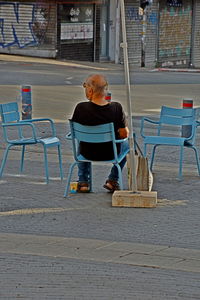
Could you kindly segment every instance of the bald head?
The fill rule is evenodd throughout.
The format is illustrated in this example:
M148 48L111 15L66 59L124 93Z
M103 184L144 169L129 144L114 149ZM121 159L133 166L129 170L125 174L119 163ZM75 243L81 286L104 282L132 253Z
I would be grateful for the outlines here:
M96 75L92 75L87 78L86 83L89 86L93 89L94 94L101 96L104 96L105 94L105 90L107 89L108 85L107 81L104 76L99 74L94 74Z

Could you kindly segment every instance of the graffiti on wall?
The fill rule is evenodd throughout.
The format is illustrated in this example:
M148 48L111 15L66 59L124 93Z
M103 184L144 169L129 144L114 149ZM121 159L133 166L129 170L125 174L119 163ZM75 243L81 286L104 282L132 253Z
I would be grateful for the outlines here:
M12 46L22 48L30 46L36 46L44 44L50 44L53 34L51 29L49 28L50 24L51 10L52 6L48 3L42 3L42 2L34 4L10 3L0 2L0 48L6 48ZM52 27L55 28L55 22Z
M39 5L35 6L34 13L34 21L32 29L33 29L34 35L37 40L38 44L44 44L50 42L48 41L47 32L50 20L50 12L51 8L50 5L46 4L48 5ZM55 25L54 26L55 28Z
M127 15L129 20L131 21L135 21L141 23L143 19L143 16L141 15L139 15L139 11L138 8L137 8L130 6L129 5L127 12L128 13ZM152 25L157 25L158 21L158 14L155 12L151 11L147 11L147 23L151 24Z
M191 40L190 42L191 32L191 23L192 19L191 14L191 8L189 5L188 7L176 8L173 7L169 8L164 8L160 13L160 17L159 40L159 58L179 57L183 56L188 58L190 54L190 46Z
M22 48L37 43L35 36L33 32L34 8L35 8L33 4L11 3L0 3L0 46L4 48L14 45L18 45L19 48Z

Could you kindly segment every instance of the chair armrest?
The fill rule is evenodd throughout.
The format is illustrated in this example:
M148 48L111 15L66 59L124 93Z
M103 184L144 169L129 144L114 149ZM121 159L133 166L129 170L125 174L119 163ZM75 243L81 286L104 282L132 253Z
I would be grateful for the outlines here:
M190 136L186 138L185 139L186 143L188 140L190 143L190 140L194 138L195 134L196 134L194 128L193 129ZM200 125L200 121L195 120L197 121L195 121L196 125L196 127L197 129Z
M196 125L197 127L200 126L200 121L196 121Z
M50 123L52 131L52 135L55 136L56 136L56 131L54 121L50 118L34 118L36 119L31 119L23 120L23 122L28 122L32 123L35 122L39 122L48 121Z
M157 125L161 122L153 120L145 117L143 117L142 120L145 121L146 121L153 124L157 124Z
M128 140L128 136L127 138L121 139L116 139L115 142L118 143L122 143Z
M20 127L27 126L31 127L32 131L32 137L35 141L36 143L37 141L36 129L34 125L34 124L27 122L19 121L21 122L13 123L3 123L1 124L3 128L10 127ZM10 141L7 137L7 141L9 142Z
M161 123L159 121L155 121L145 117L143 117L141 121L141 126L140 133L143 138L145 138L144 129L145 122L147 122L155 125L159 125Z
M72 140L71 132L69 132L66 136L67 141L68 140Z

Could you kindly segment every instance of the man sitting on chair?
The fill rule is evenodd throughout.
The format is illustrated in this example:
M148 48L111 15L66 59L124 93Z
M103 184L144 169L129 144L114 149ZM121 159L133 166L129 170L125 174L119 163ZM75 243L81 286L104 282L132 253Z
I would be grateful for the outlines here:
M115 131L116 139L122 139L128 137L129 133L126 123L125 115L121 104L117 102L108 102L105 98L106 93L108 88L108 84L104 76L97 74L88 77L82 86L85 88L85 95L89 101L80 103L76 106L72 117L72 121L85 125L92 126L113 122ZM98 161L107 160L112 160L114 157L112 144L111 142L101 143L92 143L80 142L80 154L84 156L87 159ZM90 162L80 162L78 165L78 192L88 192L89 190L88 178L89 174ZM106 181L103 187L112 192L119 189L118 178L118 171L116 166L113 166L107 180ZM128 147L128 143L123 143L118 145L118 153L119 153ZM126 162L126 158L121 161L120 166L122 170Z

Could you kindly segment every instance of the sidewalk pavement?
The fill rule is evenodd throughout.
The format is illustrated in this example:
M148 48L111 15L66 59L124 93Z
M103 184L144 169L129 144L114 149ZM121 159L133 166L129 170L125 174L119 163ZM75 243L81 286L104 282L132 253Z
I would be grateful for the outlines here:
M59 172L57 155L55 149L50 149L48 156L49 162L50 184L45 183L42 149L34 145L27 148L25 155L25 169L23 174L19 174L20 149L13 150L9 155L4 175L0 180L0 201L1 205L0 214L0 300L27 299L45 300L98 299L132 299L137 300L200 299L199 276L200 272L199 197L199 177L197 173L194 156L186 149L184 160L184 177L182 181L177 179L178 171L178 150L174 148L160 149L156 155L153 190L158 192L158 207L150 209L118 208L111 207L111 195L104 190L102 186L109 171L109 166L95 164L93 169L94 185L94 193L88 194L75 194L66 199L63 195L70 163L73 159L70 142L65 140L66 124L56 123L57 132L62 144L63 164L65 177L63 183L59 179ZM134 119L139 144L143 143L139 134L140 117ZM5 143L0 144L0 158L5 148ZM126 167L123 174L126 189L127 187ZM0 138L2 142L2 129L0 129ZM76 181L76 173L72 179ZM171 129L167 128L168 134Z
M14 55L0 54L0 61L19 62L27 62L38 63L47 64L60 65L78 68L101 70L123 70L123 65L119 64L116 64L108 62L105 63L101 62L97 62L79 61L75 61L69 60L71 61L53 59L43 58L24 56Z
M68 198L63 198L67 175L72 156L70 142L65 140L66 124L56 124L62 145L63 163L65 178L62 183L59 179L59 170L56 152L52 148L48 154L49 162L50 184L45 183L42 149L34 146L28 147L25 157L25 169L23 174L19 174L20 149L14 150L9 155L4 175L0 181L1 194L0 232L0 299L35 299L39 300L48 299L58 300L67 299L134 299L138 300L199 299L200 292L199 279L200 270L199 199L199 180L194 162L188 152L185 156L183 181L177 180L178 168L177 164L178 152L173 149L159 151L156 159L153 190L158 192L158 207L150 209L118 208L111 207L111 194L107 193L102 187L110 168L106 165L94 165L93 169L94 183L94 193L88 194L73 194ZM6 144L2 144L0 149L1 158ZM125 189L127 187L126 168L124 174ZM139 119L135 126L139 131ZM73 180L77 180L75 174Z
M0 61L27 62L40 63L47 64L51 64L67 66L77 68L101 70L120 71L124 71L124 69L123 64L116 64L112 62L98 62L78 61L74 61L70 60L70 61L44 58L32 57L26 56L14 55L0 54ZM154 68L146 67L142 68L137 66L130 65L130 71L135 70L143 71L162 72L182 72L199 73L200 69L192 68L164 68L158 67L160 68Z

